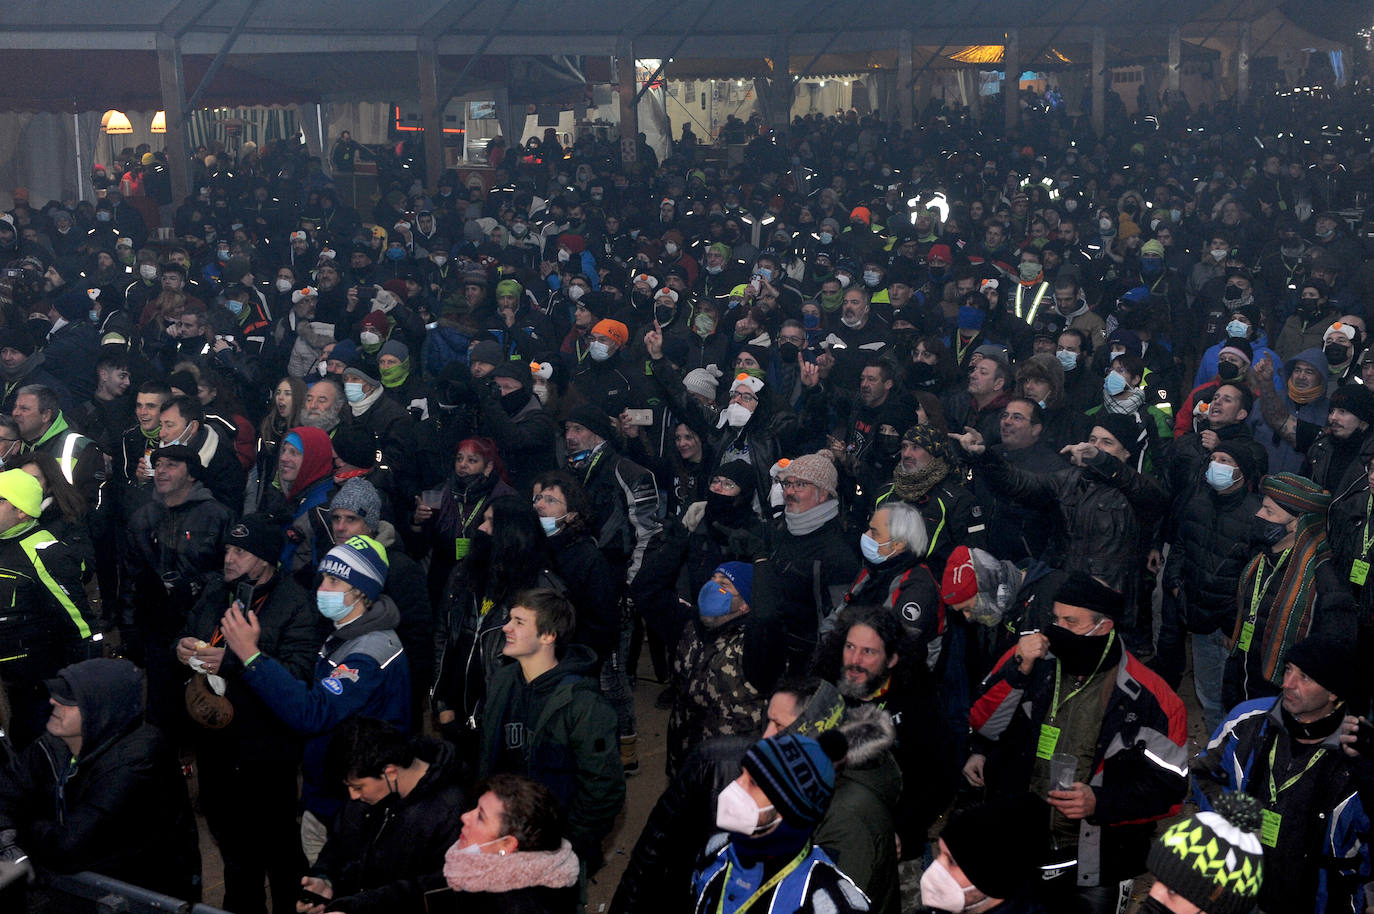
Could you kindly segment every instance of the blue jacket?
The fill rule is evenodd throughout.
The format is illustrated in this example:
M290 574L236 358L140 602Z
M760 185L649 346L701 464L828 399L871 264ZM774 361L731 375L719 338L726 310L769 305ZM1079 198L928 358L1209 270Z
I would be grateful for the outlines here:
M1251 342L1253 356L1252 363L1260 362L1266 355L1270 357L1275 368L1274 377L1274 385L1277 392L1284 392L1287 378L1286 373L1282 370L1283 362L1276 353L1267 346L1267 335L1261 333L1258 338ZM1192 387L1200 386L1217 377L1219 354L1225 343L1225 339L1206 349L1201 358Z
M350 718L365 716L388 720L404 732L409 729L410 668L395 628L401 616L391 599L382 595L361 617L331 633L320 648L311 681L303 686L282 663L263 655L252 661L243 672L244 681L287 726L306 737L302 799L306 809L328 824L342 806L342 784L325 784L323 767L325 750L334 731Z
M1281 816L1277 837L1265 846L1265 873L1258 904L1262 910L1293 912L1360 912L1364 909L1362 884L1370 878L1371 858L1368 842L1371 823L1361 799L1360 783L1366 783L1370 761L1347 757L1339 746L1339 730L1324 739L1318 751L1322 753L1305 775L1272 799L1270 795L1269 758L1279 739L1294 745L1284 728L1279 699L1268 697L1245 702L1233 708L1212 736L1205 750L1193 758L1194 798L1202 809L1212 809L1212 799L1227 791L1247 791Z

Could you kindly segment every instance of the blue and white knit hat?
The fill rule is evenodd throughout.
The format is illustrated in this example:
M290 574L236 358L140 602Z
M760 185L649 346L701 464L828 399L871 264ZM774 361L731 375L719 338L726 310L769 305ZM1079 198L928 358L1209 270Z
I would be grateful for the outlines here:
M336 546L319 562L318 571L335 577L358 589L370 601L375 601L381 593L386 581L389 563L385 547L371 537L361 535L352 537L342 544Z

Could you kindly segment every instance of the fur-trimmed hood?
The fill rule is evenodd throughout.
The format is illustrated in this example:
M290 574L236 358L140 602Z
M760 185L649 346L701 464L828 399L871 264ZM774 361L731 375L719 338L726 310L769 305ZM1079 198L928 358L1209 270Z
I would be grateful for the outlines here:
M848 741L848 750L842 763L845 768L864 767L879 761L884 753L892 749L896 740L895 729L889 713L871 704L864 704L849 709L839 728Z

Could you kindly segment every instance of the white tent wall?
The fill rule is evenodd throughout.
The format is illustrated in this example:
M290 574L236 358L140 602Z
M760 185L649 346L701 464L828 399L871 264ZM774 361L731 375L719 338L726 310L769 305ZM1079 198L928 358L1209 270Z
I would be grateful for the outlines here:
M389 104L370 102L332 102L324 106L326 135L324 144L325 156L332 148L334 142L344 130L349 131L355 141L365 145L390 143L389 129L392 110Z
M40 207L53 198L73 203L79 196L75 134L79 119L82 145L81 153L83 174L89 175L96 142L105 140L98 127L101 113L89 112L75 116L69 113L30 113L7 112L0 115L0 207L12 208L12 189L22 186L28 188L32 205ZM88 200L92 195L88 182L84 188Z

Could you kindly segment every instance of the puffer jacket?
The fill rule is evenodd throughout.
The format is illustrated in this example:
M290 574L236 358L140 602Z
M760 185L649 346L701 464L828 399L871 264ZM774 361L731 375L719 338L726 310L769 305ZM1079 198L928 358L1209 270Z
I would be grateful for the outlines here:
M901 909L895 836L899 800L903 787L903 774L891 751L895 744L895 731L888 713L870 705L851 708L839 728L849 742L845 758L837 767L835 791L829 807L813 834L813 841L827 851L838 867L865 891L874 914L897 914Z
M65 669L63 677L70 684L82 714L82 748L75 760L62 740L47 733L30 744L13 765L0 769L0 831L17 828L19 845L41 866L68 873L89 870L181 898L198 898L200 865L196 827L175 747L157 728L143 721L143 675L129 661L104 659Z
M693 873L710 860L705 851L709 837L716 832L716 800L723 788L739 776L745 751L757 741L757 735L723 737L701 743L689 755L654 806L636 842L611 904L610 914L688 914L693 908L690 886Z
M865 561L843 599L844 604L875 604L887 607L898 616L911 639L914 652L932 672L939 663L948 632L945 622L945 607L939 596L939 590L923 556L912 554L907 550L878 565ZM836 618L832 614L826 622Z
M1167 506L1167 493L1154 478L1143 474L1103 451L1082 467L1073 467L1050 474L1028 473L1010 466L990 449L973 459L993 490L1031 506L1059 512L1067 538L1062 565L1066 571L1082 571L1100 578L1130 600L1135 595L1139 567L1161 514Z
M326 823L340 810L344 797L342 785L325 781L324 754L333 733L347 720L361 715L386 720L406 732L409 727L409 665L395 628L401 620L398 608L383 594L360 617L330 633L318 651L311 680L303 685L280 661L261 653L243 670L243 680L288 727L307 738L304 755L302 799L306 809Z
M358 914L385 914L389 912L424 910L422 878L442 870L445 852L458 840L462 825L460 817L471 805L460 785L460 765L450 744L441 741L423 740L415 747L416 757L430 766L407 796L394 795L372 805L354 799L346 803L334 823L330 836L310 874L329 879L337 904L329 909Z
M1261 499L1256 493L1243 489L1223 496L1204 482L1183 505L1178 517L1177 530L1163 575L1165 590L1178 588L1183 622L1188 631L1203 634L1232 626L1237 610L1235 596L1240 576L1251 556L1248 542Z
M601 865L601 842L611 829L625 799L624 771L619 754L616 712L600 692L595 654L584 645L570 645L563 659L553 668L527 684L518 663L508 663L493 676L482 726L481 754L478 766L479 778L498 772L503 755L518 751L524 758L523 773L550 787L565 813L565 834L590 875ZM508 745L507 734L517 729L521 733L519 746ZM511 715L512 706L523 708L525 715Z

